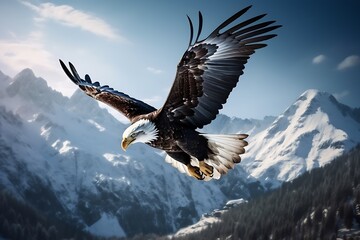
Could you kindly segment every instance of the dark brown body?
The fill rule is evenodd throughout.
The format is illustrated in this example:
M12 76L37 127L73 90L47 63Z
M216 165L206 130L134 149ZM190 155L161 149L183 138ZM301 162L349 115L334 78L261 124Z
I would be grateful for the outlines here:
M162 116L165 113L160 110L152 112L148 114L141 115L134 119L135 122L141 119L147 119L154 123L157 129L159 130L157 139L147 144L155 148L165 151L169 155L176 160L181 162L186 165L190 164L191 156L197 158L200 162L209 157L208 156L209 150L210 150L207 146L207 139L199 134L196 130L181 123L175 122L167 121L167 118Z

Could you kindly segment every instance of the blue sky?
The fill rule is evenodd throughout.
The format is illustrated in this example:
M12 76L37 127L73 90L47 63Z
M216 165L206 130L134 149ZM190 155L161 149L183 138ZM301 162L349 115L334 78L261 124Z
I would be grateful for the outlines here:
M242 19L250 18L258 14L267 13L266 20L275 20L284 27L276 30L278 37L270 40L267 47L256 52L251 58L246 66L244 74L221 112L230 116L246 118L262 118L267 115L279 115L305 90L313 88L332 93L341 102L353 107L360 107L360 1L352 0L316 1L312 0L294 1L277 0L267 1L218 1L212 0L186 1L130 1L114 0L102 1L88 0L66 1L48 1L32 0L26 1L0 0L0 70L7 75L13 76L24 68L32 68L36 75L45 78L51 87L70 97L77 87L69 81L62 71L58 62L59 58L73 63L81 75L88 73L93 79L155 106L161 107L166 98L175 76L176 66L187 46L189 37L189 29L186 15L190 16L196 26L198 10L203 13L204 25L201 39L205 37L224 20L239 10L249 5L254 5Z

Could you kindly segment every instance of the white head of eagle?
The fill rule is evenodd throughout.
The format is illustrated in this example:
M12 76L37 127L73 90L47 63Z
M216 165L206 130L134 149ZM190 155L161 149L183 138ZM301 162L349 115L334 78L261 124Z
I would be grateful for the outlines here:
M147 119L140 119L131 125L125 130L123 134L122 147L125 151L127 149L130 144L138 142L147 143L157 139L158 134L158 130L155 125L154 123Z

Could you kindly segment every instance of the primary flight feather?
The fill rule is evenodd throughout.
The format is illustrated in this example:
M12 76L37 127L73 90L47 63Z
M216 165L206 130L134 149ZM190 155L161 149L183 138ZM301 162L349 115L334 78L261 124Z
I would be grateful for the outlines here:
M214 120L233 89L236 85L250 56L258 49L267 46L262 42L277 35L267 33L281 26L273 25L274 21L268 21L257 23L266 14L257 16L236 24L226 29L228 25L232 24L250 8L250 6L238 12L218 26L205 40L199 40L202 28L203 17L199 11L199 26L195 40L193 41L194 32L192 20L188 17L190 28L190 36L189 45L178 65L175 80L163 107L157 109L141 101L113 89L108 86L102 86L97 82L92 82L88 74L82 80L73 65L69 62L69 68L60 60L61 65L67 76L89 96L107 104L124 114L132 123L123 133L122 147L125 151L131 143L141 142L162 150L167 153L166 160L180 171L200 180L219 179L221 175L225 174L242 160L240 155L245 152L244 147L248 144L245 140L247 134L236 134L224 135L199 133L197 129L202 127Z

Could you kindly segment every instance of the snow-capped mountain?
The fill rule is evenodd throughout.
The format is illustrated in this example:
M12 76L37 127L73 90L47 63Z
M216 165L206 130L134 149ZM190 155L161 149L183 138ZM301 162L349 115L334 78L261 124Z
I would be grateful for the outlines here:
M306 171L323 166L360 143L360 109L352 109L338 102L331 94L314 90L309 90L304 93L282 114L269 126L265 129L249 139L249 144L246 155L242 163L243 169L240 170L247 172L252 177L260 181L262 185L268 188L275 188L285 181L290 181L297 177ZM243 203L243 199L230 201L220 210L214 210L208 214L204 214L199 221L178 231L172 236L176 239L199 232L209 227L213 224L221 221L221 215L227 212L231 203ZM225 116L226 120L230 119Z
M218 181L200 182L182 174L164 161L164 154L143 144L136 144L124 153L120 147L121 135L127 125L116 120L107 110L100 108L97 102L77 90L70 99L49 88L44 79L35 77L31 69L25 69L12 79L0 72L0 186L45 213L76 224L94 234L105 236L129 236L139 233L166 233L173 232L198 220L202 214L221 207L230 199L242 198L246 199L264 191L264 187L276 187L283 181L290 181L305 171L323 165L360 142L360 112L339 103L329 94L313 90L307 91L279 117L267 117L262 120L230 118L220 114L217 119L200 131L211 133L231 133L240 132L249 134L247 152L241 164Z
M134 145L125 153L120 149L121 136L126 126L117 120L104 109L100 108L97 102L78 90L69 99L48 87L44 79L35 77L31 69L25 69L12 79L1 73L0 78L0 186L6 188L15 195L51 216L55 215L59 218L74 222L90 232L104 236L120 236L151 232L164 233L171 232L194 222L204 213L219 207L228 200L231 189L225 190L226 182L208 183L197 181L180 173L165 161L162 153L143 144ZM242 191L234 196L250 197L246 186L246 179L248 174L242 171L241 183ZM251 121L247 119L247 128L252 130L264 125L258 120L251 126ZM247 132L247 129L236 126L237 131Z
M348 107L338 102L331 94L314 90L309 90L304 93L281 115L266 129L255 136L251 139L246 156L242 165L249 174L263 183L263 185L269 187L276 187L284 181L288 181L292 180L301 174L314 168L323 166L350 149L360 143L360 123L358 115L355 110Z

